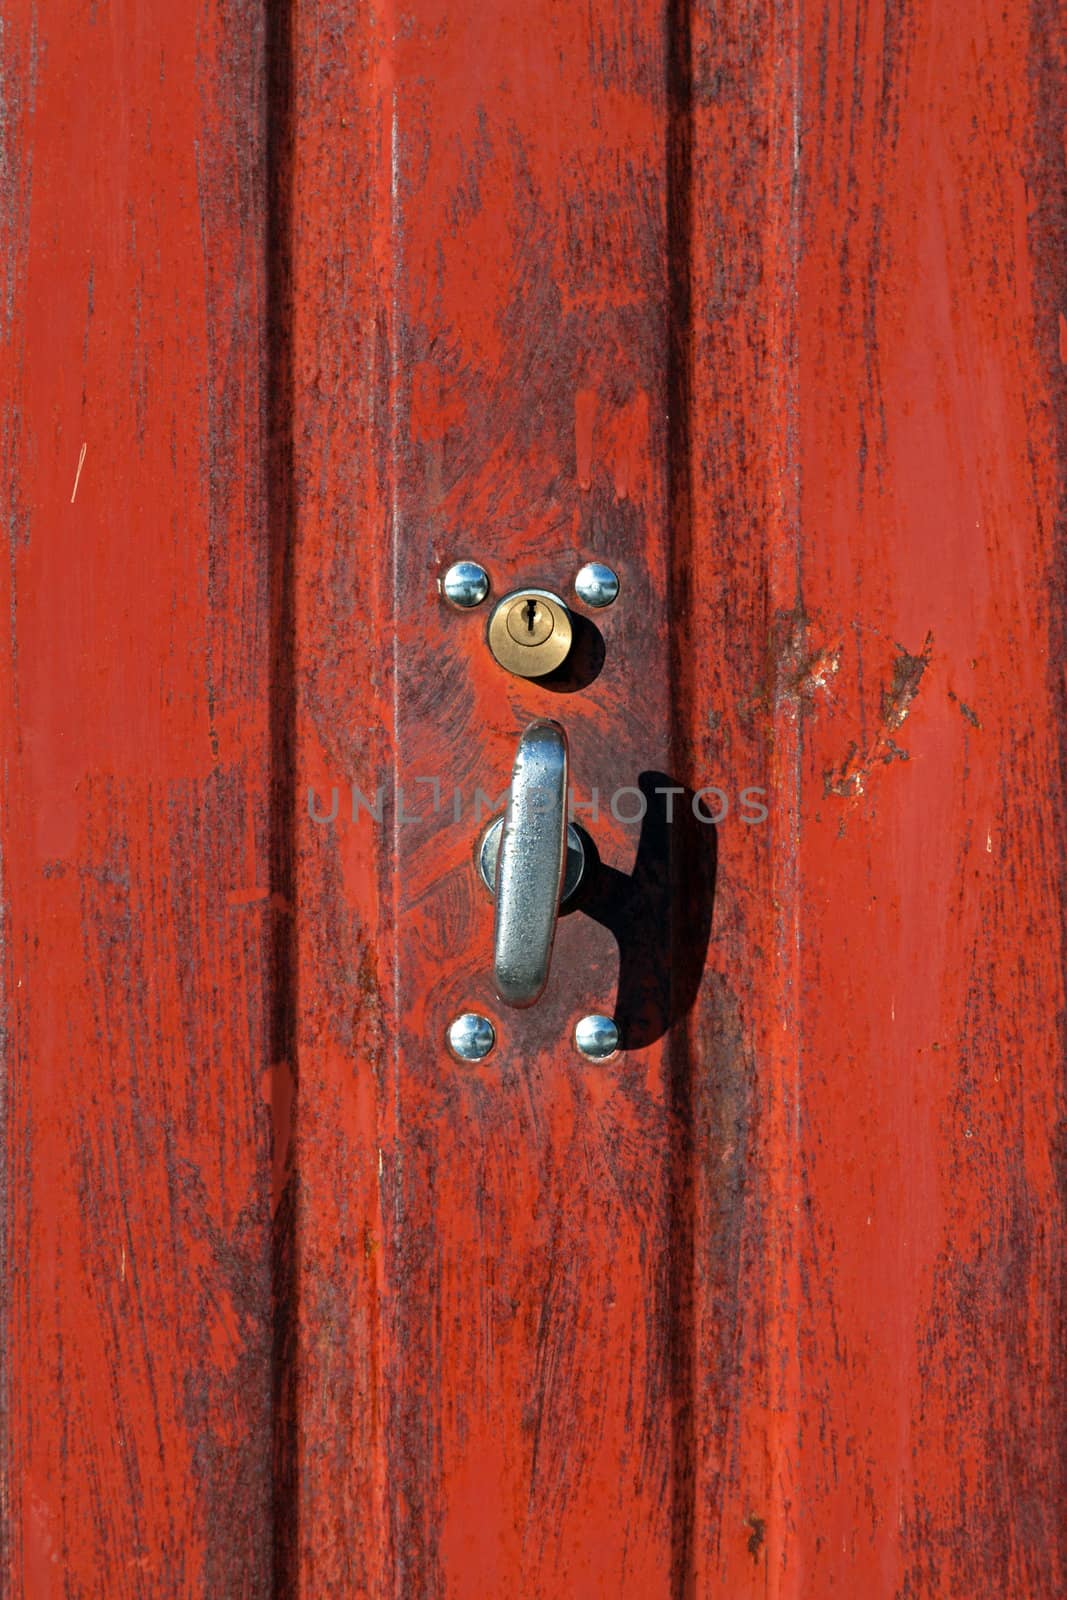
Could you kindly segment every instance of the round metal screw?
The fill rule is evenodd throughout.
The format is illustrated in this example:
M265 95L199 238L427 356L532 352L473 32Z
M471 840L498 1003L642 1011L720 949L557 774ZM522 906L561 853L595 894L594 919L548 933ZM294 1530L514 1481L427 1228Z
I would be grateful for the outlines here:
M617 598L619 591L619 580L617 574L609 567L599 562L591 562L581 568L575 579L575 589L578 596L584 603L593 608L601 608L611 605Z
M480 1061L489 1054L495 1044L495 1030L489 1019L478 1013L468 1012L460 1015L453 1020L447 1031L448 1046L454 1056L461 1061Z
M574 1037L577 1049L587 1059L598 1062L608 1059L617 1052L620 1042L619 1028L611 1017L593 1014L582 1018L576 1025Z
M447 601L459 609L471 609L483 602L489 593L490 583L486 570L477 562L462 560L450 566L441 580L441 589Z

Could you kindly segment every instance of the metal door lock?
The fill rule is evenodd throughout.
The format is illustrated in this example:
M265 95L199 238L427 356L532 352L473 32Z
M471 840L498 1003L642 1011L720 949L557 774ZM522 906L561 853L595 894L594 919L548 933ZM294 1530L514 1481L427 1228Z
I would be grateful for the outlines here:
M572 643L572 621L566 606L558 596L546 590L531 588L510 593L498 602L491 614L488 626L488 642L495 659L509 672L527 678L543 677L559 667L567 657Z

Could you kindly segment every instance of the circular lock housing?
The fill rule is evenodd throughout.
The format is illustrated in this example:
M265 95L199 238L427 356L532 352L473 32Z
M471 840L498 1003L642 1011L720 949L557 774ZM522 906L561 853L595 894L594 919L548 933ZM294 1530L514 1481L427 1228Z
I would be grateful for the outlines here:
M489 617L488 642L495 659L509 672L527 678L544 677L562 664L570 650L572 641L572 626L569 612L561 599L549 591L531 588L512 592L500 600Z

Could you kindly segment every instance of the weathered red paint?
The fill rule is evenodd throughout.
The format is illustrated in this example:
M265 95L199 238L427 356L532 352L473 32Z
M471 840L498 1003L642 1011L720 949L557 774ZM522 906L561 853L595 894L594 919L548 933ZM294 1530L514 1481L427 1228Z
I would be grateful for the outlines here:
M2 1319L3 1565L12 1593L424 1596L1055 1596L1064 1574L1063 988L1064 730L1064 16L1058 5L796 5L426 0L375 15L345 0L187 8L146 19L128 0L16 1L0 42L6 532L0 781L4 1030L3 1244L16 1269ZM475 786L499 794L524 720L547 713L567 724L579 798L599 787L598 876L561 926L549 991L528 1014L502 1011L490 989L491 908L473 872ZM445 609L435 579L451 558L484 560L497 590L534 580L562 591L591 555L616 564L624 588L559 686L507 679L488 656L483 617ZM626 825L606 805L614 789L718 784L733 802L722 824ZM459 1067L442 1049L447 1019L471 1003L495 1016L501 1043L483 1067ZM607 1069L577 1059L569 1030L587 1009L619 1012L629 1048ZM428 808L439 777L443 810L419 825L349 815L351 785ZM746 785L769 789L769 821L746 827L737 800ZM326 827L306 807L338 787L339 817Z
M269 708L263 380L263 34L256 8L30 3L8 7L0 43L2 182L0 349L5 559L0 563L3 919L3 1591L11 1596L265 1594L271 1575L270 1281L267 987Z

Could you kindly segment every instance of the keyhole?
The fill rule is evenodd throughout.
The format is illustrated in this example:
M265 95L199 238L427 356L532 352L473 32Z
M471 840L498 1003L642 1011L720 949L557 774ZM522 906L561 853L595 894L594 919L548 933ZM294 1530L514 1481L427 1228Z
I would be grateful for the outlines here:
M553 596L532 588L507 595L499 602L490 619L489 644L498 661L519 676L534 677L545 676L561 663L571 643L570 617L562 602Z

